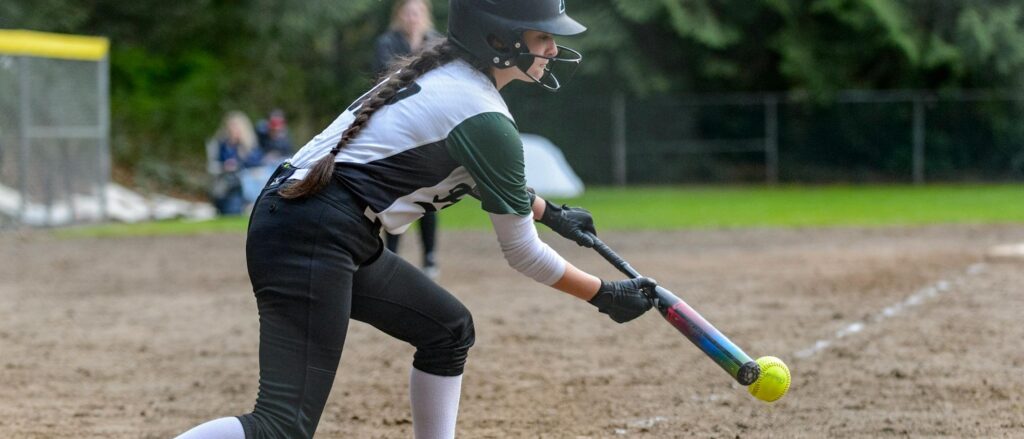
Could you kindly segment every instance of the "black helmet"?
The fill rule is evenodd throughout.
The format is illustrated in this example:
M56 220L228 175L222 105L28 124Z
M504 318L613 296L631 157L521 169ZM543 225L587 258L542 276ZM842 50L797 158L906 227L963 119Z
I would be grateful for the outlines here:
M555 61L572 64L574 71L583 57L577 51L558 45L559 54L549 59L548 68L543 78L535 78L527 72L538 55L531 54L523 38L523 33L528 30L538 31L560 36L577 35L587 28L565 14L565 0L450 0L448 39L480 61L484 61L498 68L517 67L548 90L556 90L561 87L558 79L549 69Z

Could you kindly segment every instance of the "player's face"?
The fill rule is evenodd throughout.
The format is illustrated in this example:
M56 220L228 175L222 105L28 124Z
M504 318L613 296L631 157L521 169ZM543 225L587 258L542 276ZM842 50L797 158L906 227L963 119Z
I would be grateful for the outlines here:
M554 38L551 34L529 30L523 33L523 37L531 54L547 57L554 57L558 52ZM534 59L534 63L529 70L529 74L535 78L541 78L545 72L544 70L549 60L540 57Z

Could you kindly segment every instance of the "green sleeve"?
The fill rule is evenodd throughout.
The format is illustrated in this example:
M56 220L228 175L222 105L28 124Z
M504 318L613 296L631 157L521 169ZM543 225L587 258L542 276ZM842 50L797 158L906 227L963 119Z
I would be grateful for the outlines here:
M467 170L477 184L476 190L485 211L497 214L514 214L525 216L531 213L530 199L526 186L524 156L522 144L518 131L512 120L500 113L483 113L465 120L452 130L448 137L446 144L449 154Z

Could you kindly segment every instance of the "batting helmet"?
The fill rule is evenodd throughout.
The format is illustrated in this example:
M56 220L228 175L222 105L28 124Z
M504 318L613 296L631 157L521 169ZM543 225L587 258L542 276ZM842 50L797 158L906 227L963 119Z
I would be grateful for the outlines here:
M528 30L538 31L560 36L569 36L581 33L587 29L565 13L565 0L450 0L448 39L479 60L485 61L498 68L507 68L515 66L529 75L532 79L551 91L560 88L559 80L549 69L556 62L573 64L573 72L583 58L578 52L558 45L559 53L554 57L542 57L550 60L548 69L542 78L535 78L527 72L536 58L541 56L531 54L523 38L523 33Z

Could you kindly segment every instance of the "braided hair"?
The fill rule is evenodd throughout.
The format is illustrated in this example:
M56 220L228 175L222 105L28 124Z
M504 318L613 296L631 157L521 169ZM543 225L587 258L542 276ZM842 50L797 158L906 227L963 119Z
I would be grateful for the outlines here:
M317 161L304 179L293 185L283 188L279 192L282 197L290 199L304 197L317 193L329 184L334 172L336 157L340 150L359 134L376 111L385 105L400 91L424 74L456 59L465 59L477 69L490 77L490 67L478 62L445 38L426 48L417 55L400 59L393 64L384 75L386 79L357 111L353 122L342 134L338 144L331 149L329 154Z

